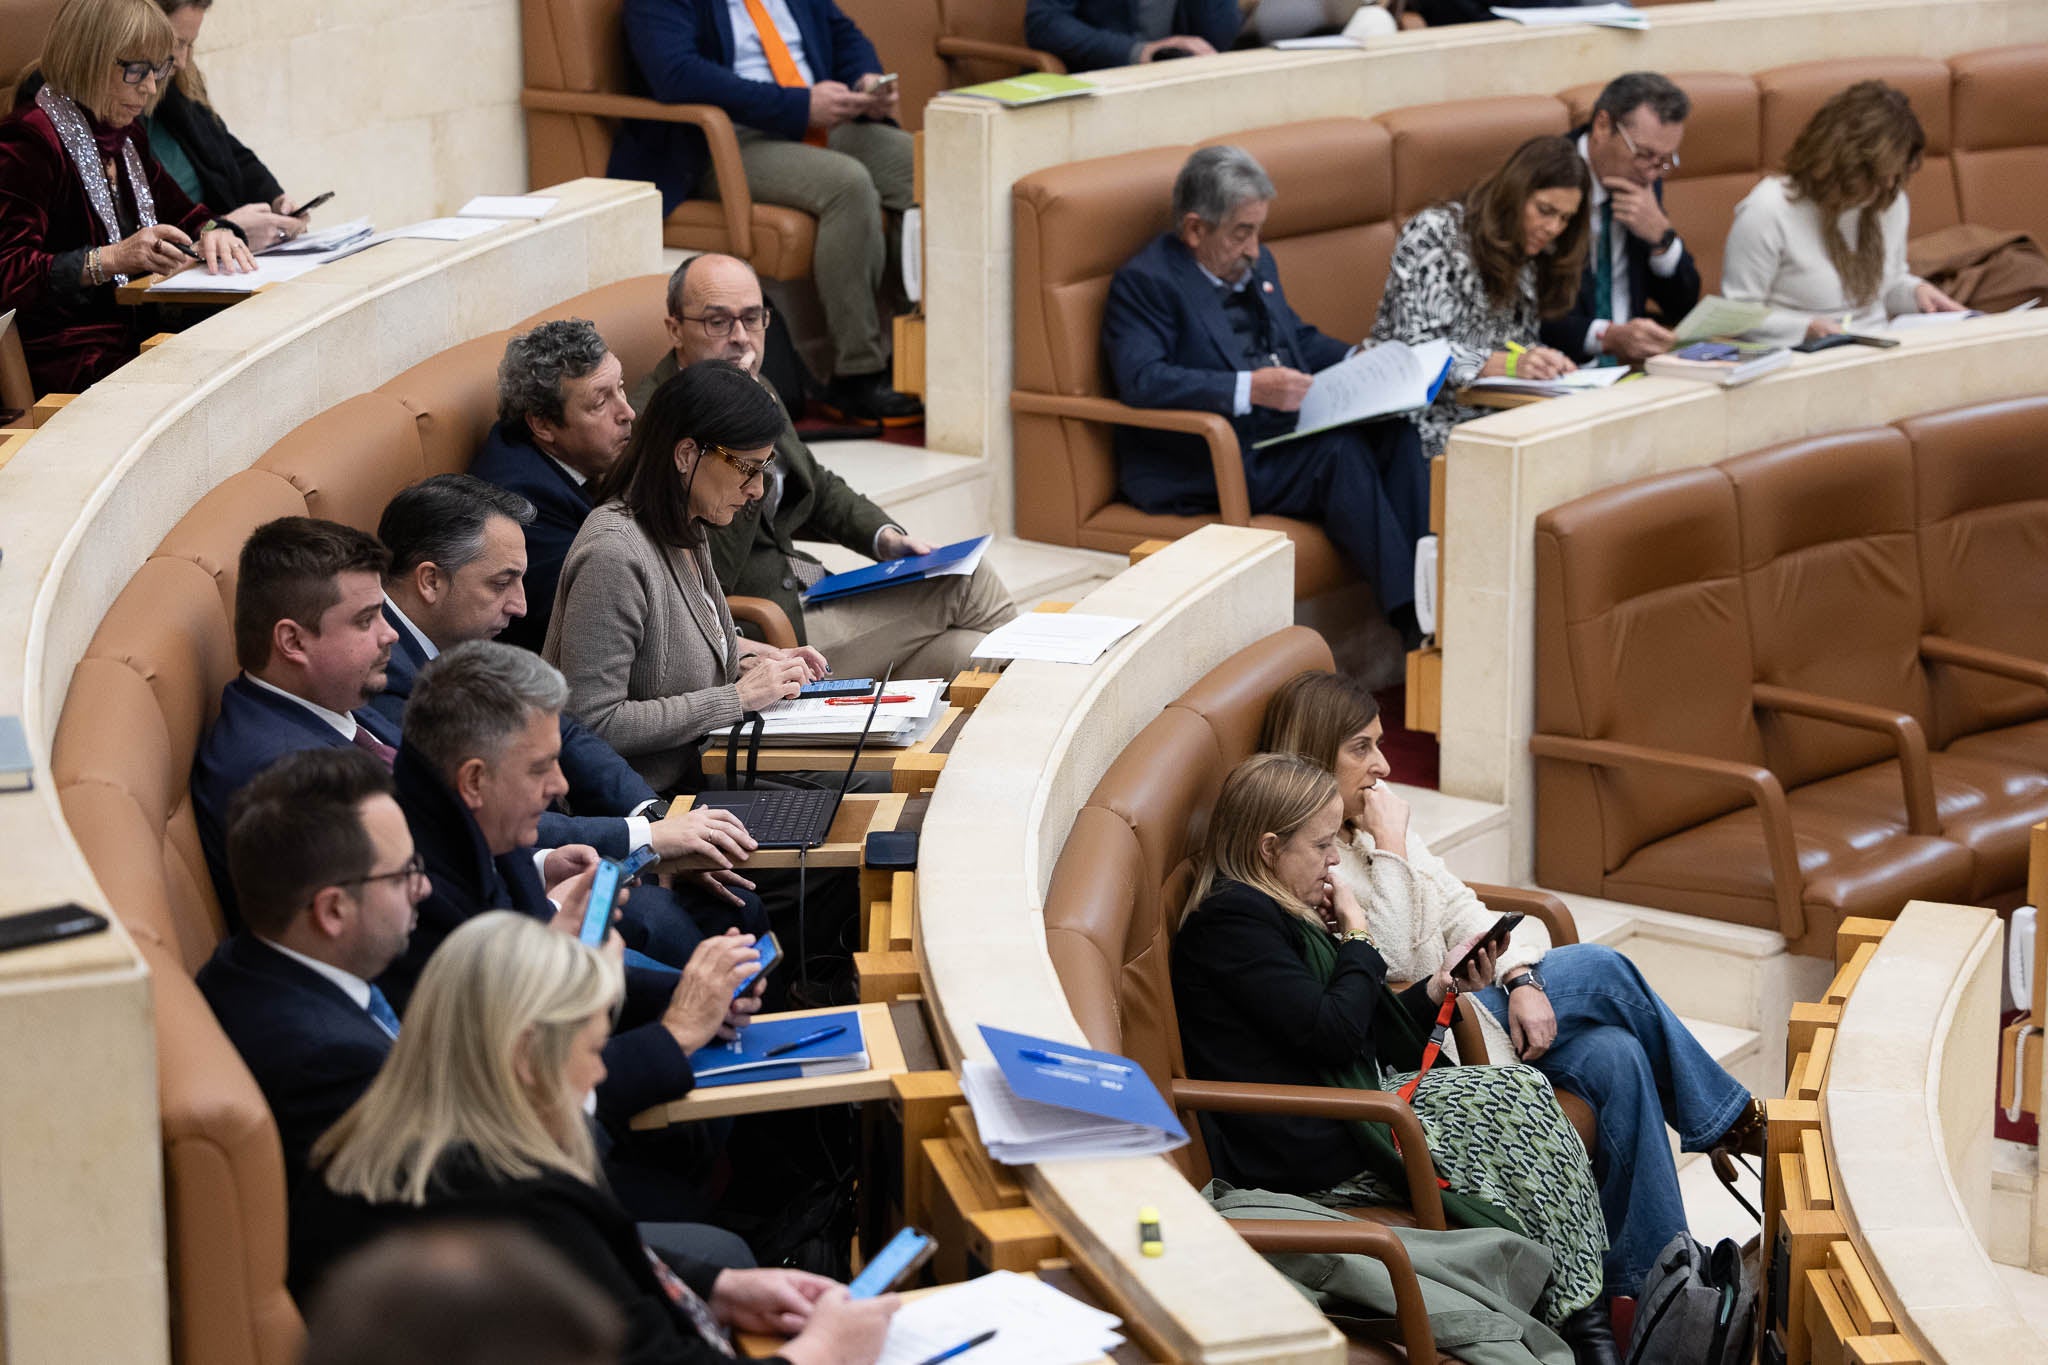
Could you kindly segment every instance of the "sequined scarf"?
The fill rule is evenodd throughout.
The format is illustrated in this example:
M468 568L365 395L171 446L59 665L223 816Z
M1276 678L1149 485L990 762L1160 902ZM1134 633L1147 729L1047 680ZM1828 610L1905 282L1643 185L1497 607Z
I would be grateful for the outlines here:
M117 208L90 123L74 101L56 93L46 84L36 93L36 105L47 115L78 170L89 201L106 231L109 244L123 240ZM155 205L140 156L132 138L122 137L121 153L129 184L132 190L140 228L156 225ZM126 275L114 275L116 285L127 284Z

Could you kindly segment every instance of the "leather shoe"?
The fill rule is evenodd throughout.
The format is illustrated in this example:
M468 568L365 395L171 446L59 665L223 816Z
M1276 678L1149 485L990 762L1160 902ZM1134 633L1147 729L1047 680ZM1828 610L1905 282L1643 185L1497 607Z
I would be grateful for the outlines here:
M1602 1298L1572 1313L1559 1327L1559 1333L1571 1347L1575 1365L1619 1365L1619 1355L1613 1335L1608 1302Z
M1767 1111L1762 1099L1751 1098L1737 1118L1709 1150L1762 1158L1767 1153Z
M923 420L922 404L914 397L897 391L890 387L882 371L870 374L835 376L828 386L822 404L841 420L878 422L885 426L909 425Z

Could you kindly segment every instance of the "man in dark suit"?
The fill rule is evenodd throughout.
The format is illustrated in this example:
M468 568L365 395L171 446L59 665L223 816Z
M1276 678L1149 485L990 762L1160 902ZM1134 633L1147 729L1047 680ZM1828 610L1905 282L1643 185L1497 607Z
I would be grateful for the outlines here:
M926 553L935 547L911 534L814 457L786 416L762 497L747 504L725 527L707 527L711 557L726 594L764 597L781 607L800 641L818 648L842 677L877 677L892 666L898 677L949 677L969 665L969 655L985 634L1016 615L1008 591L985 559L970 576L951 575L804 608L799 594L826 574L824 566L797 541L829 541L879 561ZM643 408L655 390L683 367L708 360L727 360L759 378L768 312L754 268L730 255L709 254L686 260L669 279L665 325L673 348L632 393L635 408Z
M286 517L256 528L240 553L235 608L235 649L243 673L224 687L219 714L196 753L190 782L201 845L222 906L235 925L236 901L226 855L227 813L235 793L281 756L305 748L354 746L374 755L388 768L398 739L396 728L365 706L384 687L386 666L396 633L383 617L382 575L389 558L376 539L345 525L301 517Z
M1315 373L1339 362L1356 349L1304 322L1289 305L1260 234L1275 190L1258 163L1238 147L1197 149L1180 172L1173 190L1172 230L1143 248L1113 279L1104 315L1102 344L1118 398L1137 408L1198 409L1230 417L1241 447L1250 511L1318 520L1352 568L1373 587L1386 616L1413 643L1413 570L1415 542L1427 528L1428 474L1415 428L1402 417L1347 426L1256 450L1255 442L1290 433ZM1201 437L1119 426L1115 436L1121 496L1148 513L1212 514L1219 505L1208 450Z
M1210 55L1229 48L1237 38L1242 21L1239 0L1028 0L1025 13L1025 38L1030 47L1057 55L1071 71L1085 71L1185 56Z
M535 509L524 499L470 475L437 475L402 491L385 507L378 534L391 556L384 612L398 634L387 665L385 687L369 706L398 726L418 671L444 650L470 640L492 639L524 612L525 533ZM574 815L552 807L539 818L538 843L551 849L582 843L615 860L647 847L669 864L698 869L702 893L679 899L660 886L643 886L633 896L621 929L630 945L664 963L686 962L702 937L733 927L755 934L766 932L766 918L739 868L756 846L740 821L726 810L692 809L672 814L628 763L566 710L560 716L560 764Z
M626 0L621 16L628 46L649 95L665 103L709 103L725 111L734 123L748 189L754 200L794 208L817 217L813 275L834 347L834 372L825 400L847 418L901 424L922 418L918 400L889 387L887 323L875 305L889 255L884 213L903 213L913 202L911 138L895 122L899 97L872 45L832 0ZM662 192L664 216L695 192L717 193L702 132L686 124L626 120L614 144L608 173L616 178L654 181Z
M1633 71L1610 82L1597 98L1589 123L1572 133L1592 172L1591 242L1581 290L1569 313L1540 324L1541 342L1582 362L1631 364L1672 349L1674 327L1699 300L1701 284L1697 266L1662 209L1662 177L1676 168L1690 102L1683 91L1662 74Z
M296 1185L314 1141L358 1098L389 1052L399 1024L392 1008L374 982L405 949L427 882L385 766L351 746L314 748L287 755L246 784L234 802L226 846L245 928L224 941L197 974L197 985L260 1086L279 1128L289 1189Z
M626 449L636 415L624 389L622 368L589 321L577 319L549 322L511 339L499 367L499 418L471 463L470 474L529 501L535 512L524 528L528 564L523 579L525 612L512 618L498 638L538 653L543 648L563 560L593 505L593 493Z

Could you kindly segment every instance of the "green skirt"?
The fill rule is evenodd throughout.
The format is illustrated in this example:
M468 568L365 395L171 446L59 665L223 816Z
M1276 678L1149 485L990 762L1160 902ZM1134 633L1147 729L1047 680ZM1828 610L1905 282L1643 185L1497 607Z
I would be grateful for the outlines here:
M1483 1198L1517 1217L1532 1239L1553 1252L1553 1276L1535 1307L1539 1318L1554 1326L1599 1295L1607 1236L1593 1173L1583 1143L1558 1106L1547 1078L1527 1065L1445 1066L1433 1069L1417 1091L1413 1102L1439 1173L1455 1191ZM1309 1198L1330 1207L1406 1203L1406 1193L1367 1171ZM1384 1083L1391 1092L1415 1073L1389 1075Z

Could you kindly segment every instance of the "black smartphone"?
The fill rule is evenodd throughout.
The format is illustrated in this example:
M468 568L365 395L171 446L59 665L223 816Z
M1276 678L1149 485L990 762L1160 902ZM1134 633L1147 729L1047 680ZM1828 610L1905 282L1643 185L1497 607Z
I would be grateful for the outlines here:
M866 835L863 861L865 866L876 870L899 871L915 871L918 860L918 835L916 831L872 831Z
M864 696L874 692L876 684L873 678L851 678L847 679L824 679L801 686L798 695L799 699L829 698L847 696Z
M905 1227L897 1233L848 1285L849 1297L856 1300L874 1298L904 1282L930 1259L936 1249L936 1241L929 1235L911 1227Z
M64 940L104 931L109 923L103 916L75 904L68 904L0 918L0 951L10 951Z
M1843 332L1805 340L1791 348L1802 353L1813 353L1844 346L1859 345L1882 349L1894 348L1900 344L1898 339Z
M1512 932L1525 917L1521 912L1511 912L1501 916L1484 938L1478 941L1452 968L1450 974L1454 979L1466 969L1476 954L1483 948L1496 953L1505 947Z
M304 217L308 215L315 209L323 205L334 197L334 191L328 191L320 194L294 210L291 214L285 216Z

